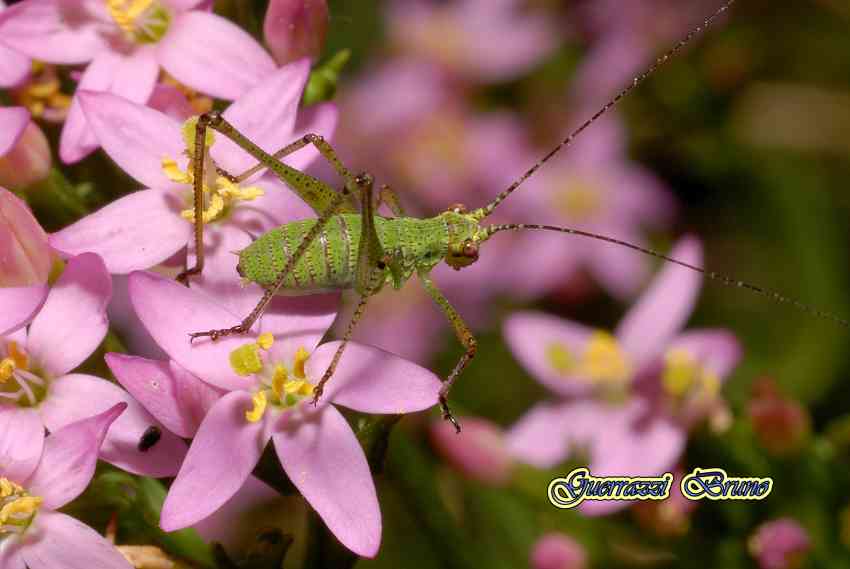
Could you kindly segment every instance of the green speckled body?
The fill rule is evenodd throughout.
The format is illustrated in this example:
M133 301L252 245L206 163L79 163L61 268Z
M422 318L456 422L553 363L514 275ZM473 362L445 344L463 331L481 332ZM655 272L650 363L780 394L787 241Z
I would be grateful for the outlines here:
M376 231L384 253L392 258L401 278L394 280L390 266L385 269L386 277L384 282L399 287L416 271L429 271L447 255L450 241L470 238L477 229L477 223L470 224L466 216L445 213L436 217L424 219L375 217ZM361 214L352 213L333 216L284 281L280 293L287 295L301 295L353 288L356 274L358 250L361 236ZM265 287L272 286L304 237L316 223L315 218L288 223L264 234L240 253L239 268L244 278Z

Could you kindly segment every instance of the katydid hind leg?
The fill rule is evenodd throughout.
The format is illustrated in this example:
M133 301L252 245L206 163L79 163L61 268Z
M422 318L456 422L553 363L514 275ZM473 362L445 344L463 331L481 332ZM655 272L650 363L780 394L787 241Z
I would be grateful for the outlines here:
M427 273L420 272L419 276L425 289L442 310L452 326L459 341L465 349L459 360L446 380L442 384L439 394L439 400L444 420L450 421L458 434L461 430L460 425L451 412L448 403L448 396L452 386L457 378L476 354L477 350L477 341L467 325L460 315L438 288Z

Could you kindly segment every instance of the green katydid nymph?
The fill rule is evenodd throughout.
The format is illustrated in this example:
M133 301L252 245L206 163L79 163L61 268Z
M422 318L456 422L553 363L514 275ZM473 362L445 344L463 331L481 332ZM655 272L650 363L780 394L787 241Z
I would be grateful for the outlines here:
M194 120L193 174L196 263L177 277L186 284L190 276L202 272L204 261L203 249L204 173L209 128L225 135L258 161L255 166L236 176L218 169L218 174L237 184L262 170L271 170L317 213L317 218L291 222L265 233L240 252L236 270L243 279L261 285L266 291L257 306L235 327L189 333L192 340L206 336L213 340L233 334L246 333L263 313L275 294L300 295L353 288L360 299L333 359L314 390L314 403L321 395L325 384L330 380L370 298L388 284L398 290L415 274L450 322L465 351L442 386L439 396L443 417L461 429L449 409L447 397L455 380L477 352L477 342L466 323L430 278L431 270L442 261L458 271L476 261L484 244L499 231L540 230L561 232L616 244L704 274L709 279L746 289L848 326L844 320L781 295L672 258L652 250L606 236L569 228L532 224L485 225L484 220L529 177L593 123L680 51L687 43L728 10L735 0L729 0L595 113L488 204L473 210L456 203L435 217L420 219L405 216L395 193L385 185L374 195L373 178L365 173L355 174L341 163L332 147L320 136L311 133L270 155L234 128L217 112L206 113ZM345 182L339 191L324 182L283 163L280 159L311 144ZM376 214L381 203L386 203L396 217L389 218Z

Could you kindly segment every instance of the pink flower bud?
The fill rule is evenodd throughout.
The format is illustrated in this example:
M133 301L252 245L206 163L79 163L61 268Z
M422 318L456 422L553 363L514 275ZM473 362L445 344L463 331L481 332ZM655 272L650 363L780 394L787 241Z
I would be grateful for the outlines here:
M19 287L46 283L51 265L51 257L46 234L23 201L7 190L0 188L0 287Z
M21 190L47 177L52 163L51 151L47 140L41 129L31 121L26 127L18 140L9 152L0 157L0 185L16 190Z
M756 384L753 390L753 395L748 406L749 415L753 430L760 442L768 451L776 455L787 455L798 451L806 442L810 433L810 420L807 410L798 402L782 395L773 381L768 378L762 378Z
M812 546L807 532L798 522L791 518L781 518L776 520L762 524L750 538L748 542L749 551L755 557L761 569L794 569L800 566L805 555Z
M326 0L271 0L267 10L263 29L266 42L274 58L281 65L307 56L313 61L320 57L328 27L329 14Z
M565 534L552 532L539 539L532 548L530 559L530 564L533 569L584 569L587 565L587 556L583 547L577 542Z
M472 417L465 417L461 419L462 431L458 435L453 426L445 421L434 422L430 430L432 444L445 460L470 479L493 485L501 485L507 483L510 478L513 462L505 446L503 434L497 426L484 419Z

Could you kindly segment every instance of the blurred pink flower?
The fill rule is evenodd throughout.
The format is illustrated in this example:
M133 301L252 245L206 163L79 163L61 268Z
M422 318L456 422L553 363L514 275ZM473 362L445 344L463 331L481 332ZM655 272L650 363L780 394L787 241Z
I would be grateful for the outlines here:
M264 39L276 61L281 65L306 57L313 61L318 59L322 51L329 23L329 13L326 0L271 0L268 5L263 26Z
M748 413L753 431L762 446L772 454L780 456L789 456L801 451L810 438L811 432L811 417L806 407L800 402L782 394L775 382L769 378L760 378L754 384L751 398L748 403Z
M494 486L500 486L509 482L512 472L513 460L507 449L504 433L498 426L483 418L471 417L461 417L463 430L458 434L453 425L443 420L432 422L429 429L430 440L438 452L448 463L470 479Z
M148 0L142 3L119 0L25 0L0 13L0 36L5 44L34 59L57 64L88 64L80 79L78 90L111 92L137 103L145 103L152 93L161 67L184 84L213 96L233 100L275 71L274 61L251 36L234 24L199 6L201 0ZM60 141L60 157L65 162L77 162L98 147L98 140L89 128L78 98L74 97Z
M668 190L651 172L625 157L622 127L614 115L608 115L583 133L571 148L556 157L527 182L527 186L509 199L515 201L514 207L521 208L523 218L511 221L526 221L572 227L640 244L644 243L643 232L646 228L658 229L669 225L674 209L674 202ZM620 299L632 297L648 277L649 259L628 249L597 241L581 240L559 234L542 232L523 235L519 246L532 254L521 255L514 268L515 272L530 277L515 285L517 289L533 297L565 282L581 268L586 268L609 293Z
M35 316L48 294L48 279L51 263L51 253L45 233L24 202L7 190L0 188L0 307L0 335L11 333L27 323ZM0 123L3 123L6 109L0 108ZM0 124L0 133L5 132Z
M23 190L47 177L52 163L52 156L48 141L40 127L33 122L28 120L22 131L15 125L9 125L9 119L7 108L0 108L0 136L7 140L0 140L0 185L13 190ZM12 146L3 151L9 138L13 139ZM19 106L11 109L18 112ZM11 127L8 131L4 129Z
M106 335L108 327L105 310L111 294L111 283L102 261L95 254L84 254L69 260L61 276L51 289L43 306L28 327L0 337L0 425L17 425L19 442L40 449L43 442L45 430L54 431L72 422L95 415L118 403L126 403L127 410L110 429L100 453L103 459L130 472L158 477L174 476L186 451L185 443L167 431L154 448L144 453L138 450L138 442L146 429L160 424L124 391L111 382L91 375L70 372L90 356Z
M131 297L142 321L169 356L207 382L229 392L215 403L200 425L186 459L168 495L162 511L161 526L167 531L188 527L213 513L242 486L271 438L289 478L343 544L359 555L371 557L377 553L381 531L380 512L369 468L357 438L331 402L366 413L406 413L434 406L441 383L434 373L393 355L361 344L351 343L316 408L303 404L334 355L339 342L318 345L333 317L325 314L260 322L264 333L189 345L184 332L205 329L227 322L233 316L206 296L149 273L137 272L130 276Z
M530 558L530 565L532 569L584 569L588 566L587 561L587 554L583 546L568 535L558 532L551 532L543 536L533 545Z
M13 49L4 43L2 37L0 37L0 88L9 88L17 85L24 81L30 72L31 66L30 59L21 53ZM6 3L0 0L0 14L6 9Z
M192 233L191 186L187 143L193 140L194 130L189 126L189 139L184 138L185 126L156 110L136 104L111 94L85 92L80 98L94 132L108 154L126 171L149 189L132 193L50 236L51 246L66 254L93 251L101 255L111 273L123 274L155 265L184 249ZM312 210L273 175L267 173L235 189L214 173L217 165L235 175L254 165L256 160L220 134L205 156L210 191L206 232L210 255L219 256L226 268L229 283L236 284L232 247L222 250L221 244L248 238L245 232L258 233L275 227L286 221L314 216ZM329 136L336 124L336 108L332 105L321 105L303 116L303 124L296 124L296 115L301 94L309 72L308 62L304 60L282 68L230 106L223 116L265 150L273 153L310 130ZM301 170L318 154L307 147L285 161ZM216 198L222 207L215 211ZM204 273L212 279L212 270Z
M58 567L74 567L130 569L130 565L116 548L92 529L73 518L57 511L84 491L94 474L99 449L110 427L126 408L126 404L120 402L97 415L74 422L54 431L44 441L44 446L21 446L20 439L29 437L23 425L15 422L4 424L0 432L0 448L4 451L0 458L0 502L4 507L0 519L0 566L4 569L54 569Z
M724 331L693 331L676 336L692 311L701 282L700 274L670 264L665 267L612 334L542 314L518 313L505 323L505 335L512 352L534 378L560 397L560 401L539 403L508 431L508 448L520 460L541 468L551 468L577 453L587 453L590 471L595 475L641 476L658 475L672 468L683 451L688 427L696 420L695 408L703 408L703 401L718 401L721 382L730 372L741 355L735 337ZM685 238L675 246L670 256L698 266L702 259L701 245L695 238ZM580 510L589 514L607 513L626 506L629 502L607 501L582 503Z
M549 15L542 12L529 12L519 0L463 0L448 3L423 0L396 0L389 5L387 26L393 42L411 55L437 63L458 76L478 82L494 82L510 80L528 70L551 52L557 45L558 33Z
M749 551L755 558L761 569L794 569L802 566L803 561L812 544L808 532L795 519L788 517L784 517L762 524L749 539L748 544Z

